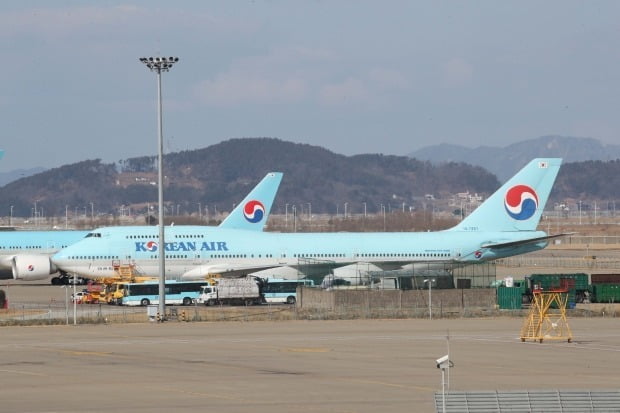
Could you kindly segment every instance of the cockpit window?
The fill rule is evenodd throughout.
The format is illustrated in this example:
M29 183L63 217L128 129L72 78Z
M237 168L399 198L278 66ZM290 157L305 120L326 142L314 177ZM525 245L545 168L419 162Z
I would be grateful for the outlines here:
M97 237L99 238L101 237L101 233L93 232L89 233L88 233L85 238L93 237Z

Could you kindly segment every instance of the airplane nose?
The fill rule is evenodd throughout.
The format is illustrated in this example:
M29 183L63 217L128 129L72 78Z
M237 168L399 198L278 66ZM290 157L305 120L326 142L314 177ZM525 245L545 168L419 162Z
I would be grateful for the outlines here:
M66 264L67 260L67 255L62 252L58 252L52 256L51 259L52 264L61 269L62 269L63 265Z

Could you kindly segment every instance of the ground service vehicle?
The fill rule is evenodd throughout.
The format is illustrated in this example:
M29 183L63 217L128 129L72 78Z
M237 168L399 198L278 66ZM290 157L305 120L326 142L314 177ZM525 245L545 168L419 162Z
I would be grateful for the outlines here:
M71 300L72 304L74 302L80 304L86 302L86 300L88 296L88 292L86 291L80 291L73 294L71 294Z
M314 286L314 282L309 279L295 279L291 280L285 279L266 279L263 288L263 293L265 302L270 303L285 303L292 304L296 303L297 297L297 286Z
M117 283L117 293L122 290L122 297L116 299L116 304L132 306L146 306L150 304L159 304L159 283L154 281L139 283ZM165 303L171 305L191 305L198 297L201 291L201 287L209 283L206 281L198 281L182 282L171 280L165 281Z
M247 305L260 304L264 301L261 290L261 280L253 277L245 277L243 278L224 278L218 279L216 285L212 285L203 286L201 293L198 299L198 303L208 305L229 304L233 305L238 304L243 304Z

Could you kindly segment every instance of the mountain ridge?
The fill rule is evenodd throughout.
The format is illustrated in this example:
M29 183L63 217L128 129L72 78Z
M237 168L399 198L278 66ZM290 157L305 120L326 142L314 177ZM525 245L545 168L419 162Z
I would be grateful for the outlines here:
M404 156L374 154L347 156L334 153L322 147L289 142L274 138L239 138L225 141L204 148L171 153L164 156L165 198L168 205L183 211L197 210L198 205L208 205L219 210L231 210L266 173L273 171L284 172L284 178L276 199L280 206L312 204L313 213L334 212L346 202L360 210L364 202L369 212L377 212L383 204L387 209L413 205L427 193L436 195L460 192L466 190L483 193L492 191L500 185L494 175L482 168L461 163L453 163L437 166ZM68 208L95 209L101 212L112 213L122 207L132 204L135 211L157 201L156 156L145 156L123 160L116 164L106 164L97 159L84 161L48 170L33 176L21 178L0 188L0 199L14 206L16 215L29 216L35 201L46 208L48 215L64 216Z
M514 143L504 147L484 146L473 148L460 145L448 144L441 144L428 146L412 152L407 156L437 164L443 162L462 162L483 167L497 176L500 181L508 179L519 166L534 158L541 157L561 157L564 163L590 161L610 161L620 158L620 145L605 144L594 138L569 137L557 135L547 135Z
M500 187L500 180L485 168L460 162L443 161L437 164L404 156L373 154L345 156L318 146L294 143L274 138L236 138L203 148L166 154L164 161L165 187L164 195L169 213L186 214L205 209L212 211L230 211L266 173L273 171L284 172L284 177L274 204L274 212L281 213L296 204L298 211L311 209L313 213L342 213L346 202L349 212L377 213L383 210L426 209L430 199L448 200L461 193L488 195ZM157 200L157 156L144 156L122 160L117 163L104 163L98 159L84 161L44 171L29 177L24 176L0 188L0 216L8 216L9 208L17 216L33 216L36 203L37 214L52 216L103 214L115 215L130 208L133 213L145 213ZM608 200L615 211L615 199L620 199L620 161L594 161L571 162L565 160L550 196L550 202L586 205L588 201ZM506 160L501 169L511 176L534 157L546 156L539 151L521 162L521 158L527 156L515 150L512 167ZM519 143L527 147L540 144L539 140ZM552 139L546 150L553 152L562 146L555 147ZM498 160L492 157L485 160L487 167ZM585 143L595 148L600 144L592 140ZM447 149L460 147L456 145L443 145ZM556 151L549 156L559 156Z

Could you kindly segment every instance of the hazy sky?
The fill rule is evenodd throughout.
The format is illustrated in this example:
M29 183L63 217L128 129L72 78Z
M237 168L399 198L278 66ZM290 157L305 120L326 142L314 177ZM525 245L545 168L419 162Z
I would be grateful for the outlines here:
M476 146L484 144L499 146L548 134L597 138L606 143L619 143L620 117L620 1L365 1L361 0L147 1L8 1L0 2L0 36L3 58L0 98L2 127L0 171L40 166L52 167L98 157L109 163L130 157L157 154L156 76L139 62L139 56L178 56L181 62L163 77L165 152L202 148L232 137L270 137L322 146L341 154L378 153L405 155L424 146L445 142Z

